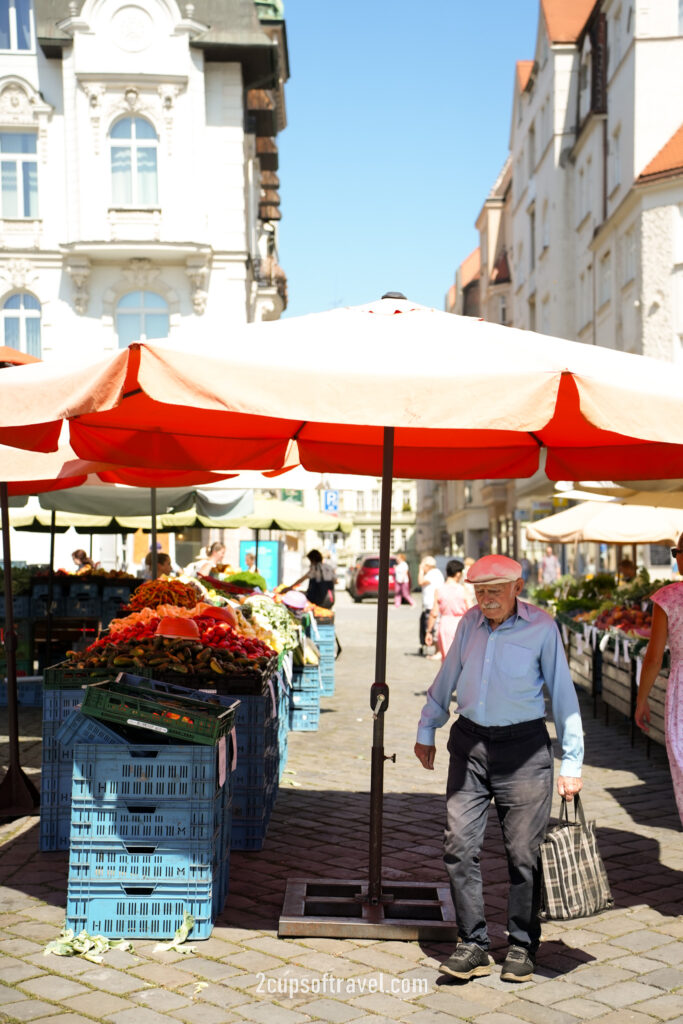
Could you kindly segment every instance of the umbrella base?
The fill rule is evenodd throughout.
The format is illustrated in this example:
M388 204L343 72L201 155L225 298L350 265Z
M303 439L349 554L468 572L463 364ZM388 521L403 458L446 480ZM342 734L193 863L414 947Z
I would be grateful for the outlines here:
M39 814L40 796L39 792L31 781L25 774L19 765L10 764L0 786L0 819L8 819Z
M416 882L387 882L383 884L381 901L375 905L367 901L368 884L366 880L316 879L288 879L278 931L279 936L355 938L406 940L456 941L457 937L454 909L448 884Z

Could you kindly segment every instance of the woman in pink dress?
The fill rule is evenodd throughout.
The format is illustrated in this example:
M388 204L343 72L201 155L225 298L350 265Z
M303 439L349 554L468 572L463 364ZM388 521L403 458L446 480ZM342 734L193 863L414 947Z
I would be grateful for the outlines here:
M464 567L464 563L457 559L451 559L446 566L446 578L444 584L436 591L434 604L428 620L426 640L428 644L433 643L434 620L438 617L437 644L440 658L444 659L450 647L460 620L470 606L468 602L467 594L461 580Z
M643 662L635 712L635 722L641 729L648 730L650 715L648 696L660 671L665 647L668 641L670 652L670 671L665 700L665 739L679 815L683 824L683 582L675 582L659 589L652 595L653 611L651 636ZM677 560L678 572L683 574L683 533L672 553Z

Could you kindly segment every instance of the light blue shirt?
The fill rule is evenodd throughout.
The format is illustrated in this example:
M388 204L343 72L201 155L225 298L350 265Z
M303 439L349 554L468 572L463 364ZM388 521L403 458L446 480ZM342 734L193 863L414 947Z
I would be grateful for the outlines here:
M481 726L503 726L543 718L545 713L544 683L550 695L554 722L563 753L560 774L570 777L580 777L583 758L583 731L578 701L557 626L552 618L543 610L518 599L515 613L494 629L478 607L471 608L461 619L454 640L440 670L428 691L418 728L417 742L434 746L435 731L449 720L451 699L455 696L457 712Z

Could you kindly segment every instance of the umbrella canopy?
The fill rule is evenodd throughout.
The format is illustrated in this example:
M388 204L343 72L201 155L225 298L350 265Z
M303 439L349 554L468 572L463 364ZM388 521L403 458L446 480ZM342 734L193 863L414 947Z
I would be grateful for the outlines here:
M383 426L395 427L394 474L402 477L463 479L530 476L538 467L540 447L547 447L546 474L552 479L605 476L651 478L666 476L683 452L683 368L641 357L443 313L399 299L387 298L367 306L247 326L232 335L229 356L140 342L87 369L68 370L41 364L13 369L11 382L0 379L0 437L29 448L54 448L62 419L70 419L71 443L81 457L102 461L191 469L211 467L276 468L285 463L290 442L296 440L301 462L307 469L375 474L382 472ZM339 370L337 354L342 344L349 370Z
M660 543L669 544L677 541L683 530L683 510L650 506L628 505L606 502L592 502L588 501L538 521L526 527L527 540L568 543L582 541L619 544Z
M655 481L642 480L626 481L582 481L579 485L582 491L604 496L616 497L624 504L647 505L670 508L683 509L683 480L679 479Z
M287 531L301 531L310 530L333 533L339 531L349 534L353 527L352 522L331 514L308 509L278 499L255 499L253 512L249 514L223 517L207 516L194 509L164 515L160 517L163 530L181 529L193 526L233 528L249 528L254 530L269 529L277 529Z

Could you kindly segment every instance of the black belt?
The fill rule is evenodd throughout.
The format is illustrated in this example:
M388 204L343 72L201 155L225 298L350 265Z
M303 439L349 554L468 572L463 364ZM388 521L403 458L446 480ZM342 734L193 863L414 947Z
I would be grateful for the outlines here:
M465 717L460 715L455 724L464 731L491 739L500 739L515 738L534 733L545 727L545 719L543 718L502 726L482 726Z

